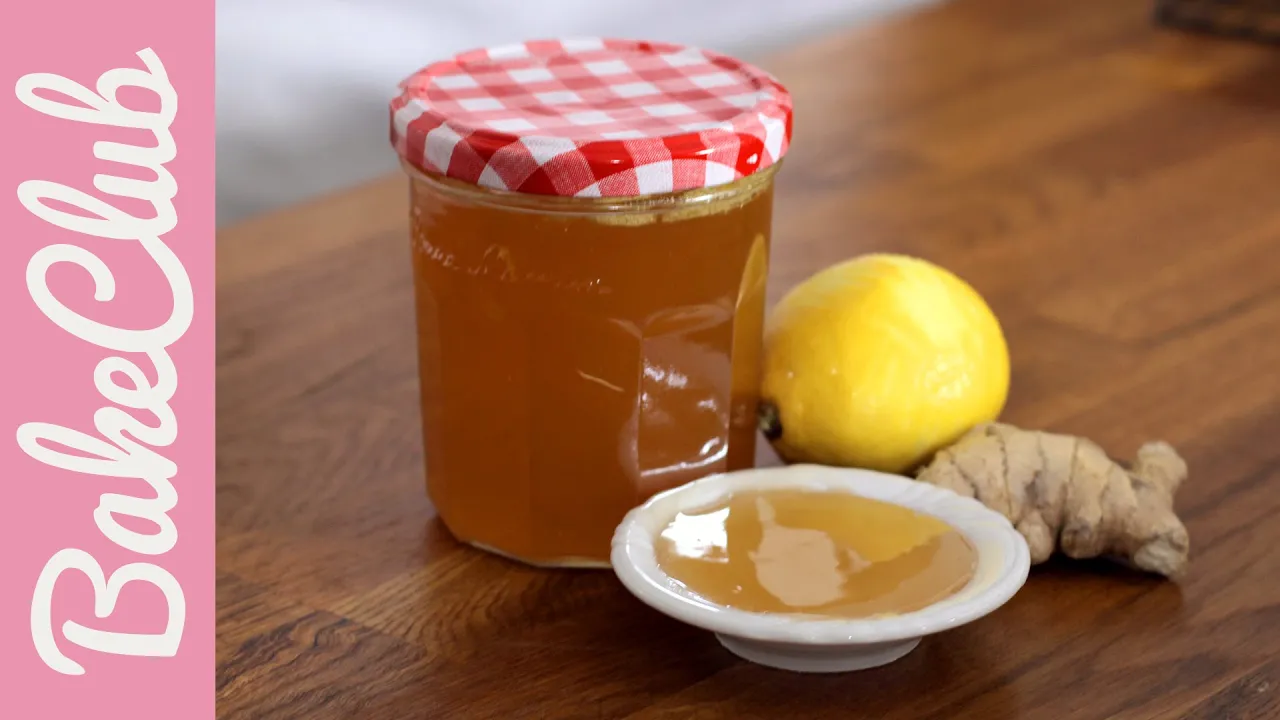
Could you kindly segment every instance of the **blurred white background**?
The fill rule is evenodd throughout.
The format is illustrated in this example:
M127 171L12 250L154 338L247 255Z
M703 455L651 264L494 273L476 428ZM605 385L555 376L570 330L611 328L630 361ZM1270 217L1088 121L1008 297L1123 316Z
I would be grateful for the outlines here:
M696 45L755 60L772 51L833 29L928 0L305 0L217 0L217 200L220 225L371 179L398 167L387 139L387 103L401 79L428 63L470 48L542 38L585 36L608 36L660 40Z

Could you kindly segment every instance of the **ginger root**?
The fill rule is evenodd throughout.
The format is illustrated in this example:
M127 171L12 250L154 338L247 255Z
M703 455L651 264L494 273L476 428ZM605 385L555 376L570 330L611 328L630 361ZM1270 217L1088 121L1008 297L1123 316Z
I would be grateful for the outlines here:
M1187 465L1169 444L1158 442L1143 444L1129 469L1110 459L1098 445L1083 438L1024 430L1006 424L992 423L977 426L951 446L938 452L932 462L918 472L917 479L974 498L1007 517L1028 543L1033 565L1047 560L1056 548L1070 558L1114 557L1140 569L1172 578L1182 573L1188 561L1189 540L1186 528L1173 511L1173 495L1187 475Z

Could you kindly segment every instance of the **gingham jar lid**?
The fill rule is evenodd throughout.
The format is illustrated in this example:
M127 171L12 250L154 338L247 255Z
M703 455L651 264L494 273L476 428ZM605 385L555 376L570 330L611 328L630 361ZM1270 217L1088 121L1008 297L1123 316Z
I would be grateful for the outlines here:
M391 102L391 141L402 157L416 169L498 190L547 195L589 197L626 197L710 187L740 179L778 162L787 150L792 130L792 106L789 94L769 73L721 54L668 44L609 39L580 39L534 42L467 52L424 68L401 83L399 95Z

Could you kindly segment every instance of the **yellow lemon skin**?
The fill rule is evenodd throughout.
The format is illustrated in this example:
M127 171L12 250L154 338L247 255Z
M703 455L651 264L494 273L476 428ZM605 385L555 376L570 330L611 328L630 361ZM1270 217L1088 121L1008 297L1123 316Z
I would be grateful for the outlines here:
M1005 405L1011 377L1007 344L997 319L979 293L953 273L921 259L887 253L859 256L818 272L791 290L771 312L765 326L761 426L784 461L856 467L895 473L908 472L978 423L996 420Z

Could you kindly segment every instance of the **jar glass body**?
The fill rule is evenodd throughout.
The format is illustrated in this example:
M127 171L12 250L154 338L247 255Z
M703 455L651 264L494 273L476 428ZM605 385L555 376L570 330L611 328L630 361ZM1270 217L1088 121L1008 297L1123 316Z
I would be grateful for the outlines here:
M722 187L635 198L567 198L498 192L410 170L411 230L427 492L447 528L461 541L537 565L607 565L613 531L627 511L654 494L708 474L752 466L755 453L758 391L775 166Z

